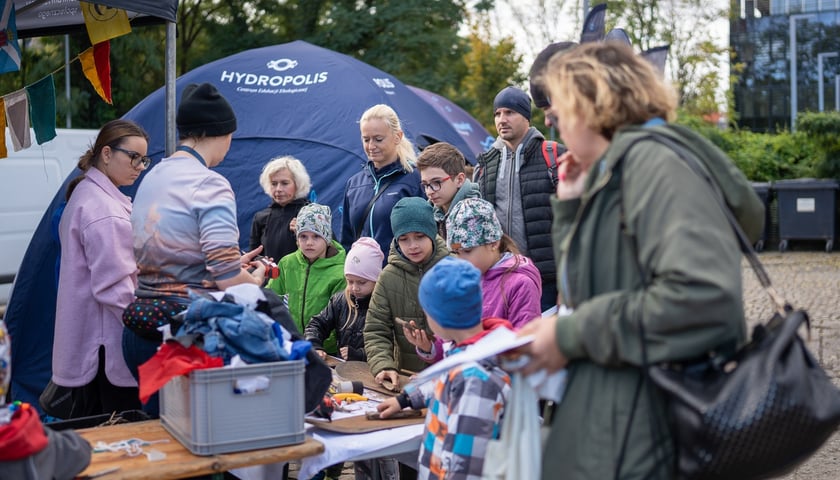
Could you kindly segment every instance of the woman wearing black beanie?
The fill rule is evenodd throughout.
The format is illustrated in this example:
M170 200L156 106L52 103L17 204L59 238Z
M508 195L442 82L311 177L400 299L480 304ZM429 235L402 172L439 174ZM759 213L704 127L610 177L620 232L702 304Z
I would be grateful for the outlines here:
M237 123L233 108L211 83L189 84L184 88L176 119L179 135L179 145L173 155L160 161L146 176L137 191L131 218L134 238L134 251L139 271L135 302L129 305L124 314L123 352L127 363L136 377L137 367L153 355L161 340L157 327L170 322L170 318L187 307L189 302L188 291L199 293L220 290L242 283L263 284L265 269L258 261L250 264L256 268L251 274L241 265L249 263L260 249L240 256L235 197L228 180L211 169L222 162L229 149ZM153 398L143 409L157 417L158 411L157 398Z

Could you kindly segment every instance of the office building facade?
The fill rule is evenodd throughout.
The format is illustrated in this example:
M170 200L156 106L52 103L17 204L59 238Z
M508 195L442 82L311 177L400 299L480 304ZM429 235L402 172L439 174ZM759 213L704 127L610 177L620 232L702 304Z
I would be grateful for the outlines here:
M840 0L733 0L730 27L730 40L733 51L732 73L738 77L733 86L737 123L743 128L759 132L773 132L788 129L797 114L805 111L836 110L840 105L840 22Z

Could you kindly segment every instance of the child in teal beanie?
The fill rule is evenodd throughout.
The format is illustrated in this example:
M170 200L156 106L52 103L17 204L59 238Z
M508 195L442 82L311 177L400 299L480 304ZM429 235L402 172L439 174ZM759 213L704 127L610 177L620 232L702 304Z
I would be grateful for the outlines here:
M430 338L432 333L427 324L418 300L417 293L422 275L449 253L444 240L437 235L437 227L432 207L425 199L418 197L407 197L398 201L390 215L392 229L394 233L387 264L381 274L373 292L364 330L365 346L369 367L377 382L381 384L387 379L398 389L398 370L418 371L427 364L417 355L413 341L407 336L417 334ZM413 327L405 328L396 326L395 318L400 318ZM395 356L395 348L400 353Z

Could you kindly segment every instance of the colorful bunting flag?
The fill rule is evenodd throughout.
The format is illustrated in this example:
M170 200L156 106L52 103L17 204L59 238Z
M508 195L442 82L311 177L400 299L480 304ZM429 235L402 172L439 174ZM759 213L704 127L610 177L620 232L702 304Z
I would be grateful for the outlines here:
M92 85L101 98L109 104L112 104L110 68L110 45L108 41L96 44L79 55L85 77L89 80Z
M0 96L0 158L4 158L8 157L5 135L6 124L5 105L4 99Z
M31 141L29 115L29 107L25 89L21 89L4 96L5 106L5 112L12 141L14 151L16 152L31 146Z
M580 43L583 43L603 40L605 33L605 25L606 3L601 3L592 7L585 19L581 35Z
M2 4L2 16L0 16L0 73L12 72L20 70L21 55L16 28L14 4L14 0L0 0Z
M87 31L92 45L94 45L131 32L131 27L125 10L115 8L103 5L84 2L79 1L79 4L83 14Z
M29 98L31 119L32 125L35 132L36 141L39 145L49 141L56 137L56 96L53 75L51 74L31 85L26 87Z

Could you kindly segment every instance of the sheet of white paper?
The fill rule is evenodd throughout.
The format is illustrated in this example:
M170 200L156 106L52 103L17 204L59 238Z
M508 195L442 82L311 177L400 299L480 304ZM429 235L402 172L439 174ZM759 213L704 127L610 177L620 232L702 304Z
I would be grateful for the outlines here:
M495 329L465 350L447 357L423 370L417 374L411 383L421 384L432 379L454 367L469 362L482 360L532 342L535 337L531 336L518 337L516 332L503 327Z

